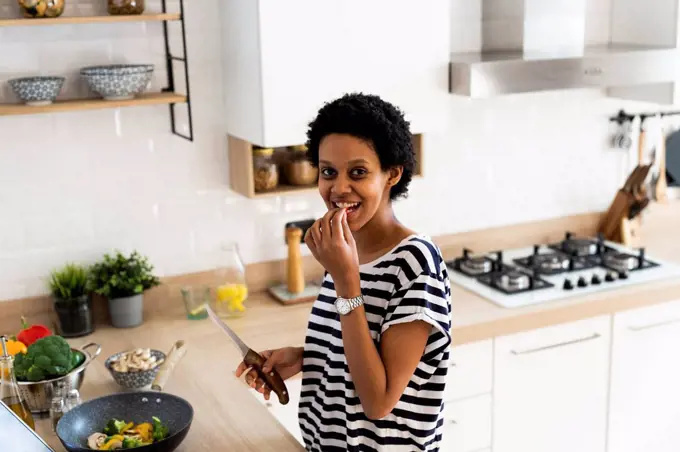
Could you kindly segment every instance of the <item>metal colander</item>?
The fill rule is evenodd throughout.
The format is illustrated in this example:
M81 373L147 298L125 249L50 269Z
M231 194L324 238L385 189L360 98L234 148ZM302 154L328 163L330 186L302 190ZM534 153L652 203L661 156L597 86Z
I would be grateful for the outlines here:
M85 361L78 367L65 376L37 382L18 382L19 390L21 396L27 403L32 413L42 413L49 412L53 391L59 381L63 381L66 391L73 389L79 390L85 377L85 371L90 362L100 354L102 349L100 345L95 343L89 343L78 349L71 349L82 352L85 356ZM87 349L95 346L94 353L91 354Z

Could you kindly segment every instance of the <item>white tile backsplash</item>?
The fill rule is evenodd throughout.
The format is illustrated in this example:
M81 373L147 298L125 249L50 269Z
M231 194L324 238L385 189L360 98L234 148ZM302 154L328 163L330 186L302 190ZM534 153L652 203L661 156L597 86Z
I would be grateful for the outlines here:
M218 0L186 1L195 142L191 143L172 135L168 106L158 106L0 118L0 300L44 293L46 277L51 269L73 259L89 263L111 249L138 250L148 255L161 276L210 269L214 252L223 240L238 241L245 262L286 258L283 225L289 221L321 216L326 208L316 193L248 200L230 190L223 94L220 28L217 14ZM432 236L605 209L628 169L625 154L607 148L608 116L624 105L593 90L526 94L476 101L443 93L432 105L432 129L424 138L424 178L413 180L410 197L394 205L400 219L409 226ZM81 66L122 61L150 61L158 67L153 89L164 86L163 36L159 23L5 28L0 31L0 100L14 101L3 81L17 74L46 73L66 74L69 78L64 90L69 94L84 95L88 92L76 74ZM452 2L451 50L472 51L481 49L481 0L461 0ZM586 34L587 42L606 40L610 0L590 0ZM103 1L68 0L67 15L105 14ZM16 0L0 0L2 16L16 15ZM186 108L177 106L178 128L187 130ZM147 1L148 10L160 11L159 0ZM176 73L178 86L183 74L179 65Z

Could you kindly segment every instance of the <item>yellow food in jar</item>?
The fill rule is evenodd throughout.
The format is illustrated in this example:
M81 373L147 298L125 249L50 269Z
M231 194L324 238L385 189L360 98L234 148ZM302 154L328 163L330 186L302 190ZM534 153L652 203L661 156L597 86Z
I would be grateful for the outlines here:
M226 304L229 310L242 312L246 310L243 304L248 295L247 285L235 283L236 284L226 284L222 285L217 288L217 302Z

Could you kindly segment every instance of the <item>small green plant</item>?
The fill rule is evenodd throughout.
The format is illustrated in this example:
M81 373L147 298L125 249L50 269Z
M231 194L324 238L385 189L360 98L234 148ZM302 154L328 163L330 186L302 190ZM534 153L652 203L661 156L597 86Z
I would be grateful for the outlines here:
M77 299L88 293L88 270L83 266L73 263L69 263L60 269L52 271L48 283L51 293L55 299L67 301Z
M90 289L96 293L111 299L134 296L160 284L160 280L153 274L153 266L149 263L147 258L134 251L128 257L117 250L114 256L105 253L102 261L94 264L90 270Z

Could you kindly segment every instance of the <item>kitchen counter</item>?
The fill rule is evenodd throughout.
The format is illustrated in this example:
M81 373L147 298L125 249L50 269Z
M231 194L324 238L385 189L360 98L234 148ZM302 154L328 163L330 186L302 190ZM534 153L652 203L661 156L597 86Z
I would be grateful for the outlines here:
M119 351L140 347L156 348L167 352L176 340L183 339L187 345L187 352L171 374L164 391L184 398L194 407L194 418L190 431L177 451L194 452L221 450L271 452L304 451L302 445L270 414L265 406L253 397L253 392L232 373L241 359L226 335L209 320L193 321L178 318L152 320L134 329L120 330L109 327L101 327L90 336L68 341L77 346L92 342L102 344L102 353L89 365L81 392L83 400L124 390L114 382L103 363L107 357ZM58 452L65 451L56 435L52 432L49 419L36 419L38 433ZM266 344L261 340L255 340L259 335L254 331L243 337L255 346Z
M69 342L80 345L94 340L103 346L102 354L88 369L82 393L85 399L119 390L103 366L106 357L119 351L135 347L150 347L168 350L176 339L184 339L188 345L188 352L169 380L165 390L186 398L196 409L195 422L181 450L193 451L212 450L217 446L242 451L274 451L303 450L302 446L269 414L265 406L254 398L251 390L232 374L240 358L227 337L208 320L190 321L183 318L181 301L168 299L164 311L153 316L141 327L125 331L103 326L90 336ZM454 346L640 307L680 299L680 278L645 284L516 309L502 308L452 283L452 314ZM246 303L248 310L243 317L231 319L227 323L255 350L303 344L311 303L283 306L263 292L252 294ZM661 208L654 205L643 229L642 245L646 247L648 256L680 264L680 242L675 225L680 224L680 203ZM41 421L41 431L54 447L59 440L50 433L47 421ZM455 251L442 246L446 259L453 258Z

